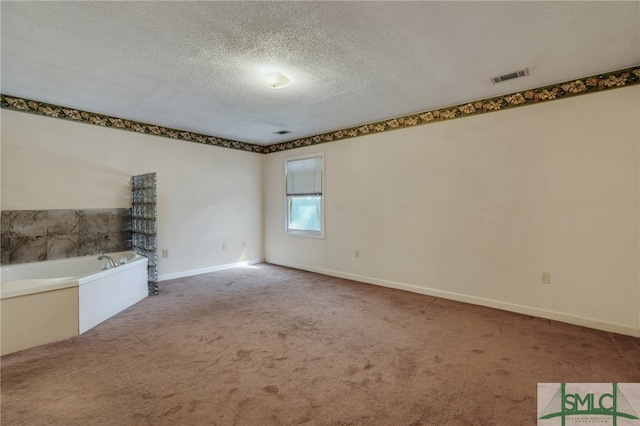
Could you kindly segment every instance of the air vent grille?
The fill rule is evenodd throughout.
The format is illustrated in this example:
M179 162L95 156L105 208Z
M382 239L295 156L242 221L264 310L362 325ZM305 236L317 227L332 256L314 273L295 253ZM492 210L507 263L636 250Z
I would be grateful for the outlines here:
M529 70L530 69L526 68L525 69L508 74L497 77L491 78L491 82L494 84L521 77L528 76L529 74Z

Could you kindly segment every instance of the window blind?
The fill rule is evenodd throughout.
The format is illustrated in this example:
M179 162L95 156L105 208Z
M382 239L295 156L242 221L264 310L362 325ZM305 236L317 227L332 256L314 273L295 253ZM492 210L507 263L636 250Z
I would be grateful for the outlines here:
M322 195L322 157L314 157L305 159L293 160L287 161L286 170L286 188L287 196L294 195Z

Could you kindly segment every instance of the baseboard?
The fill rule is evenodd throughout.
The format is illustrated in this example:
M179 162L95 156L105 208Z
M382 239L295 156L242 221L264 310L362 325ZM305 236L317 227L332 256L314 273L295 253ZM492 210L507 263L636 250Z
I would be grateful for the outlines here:
M227 264L191 270L178 272L176 273L159 275L159 280L160 282L168 280L192 276L197 275L229 269L237 267L251 265L261 263L265 260L263 259L253 259L251 260Z
M620 324L607 322L565 313L552 311L539 308L457 293L429 288L420 287L408 284L391 281L326 269L295 264L271 259L266 259L267 263L298 269L375 285L418 293L430 296L478 305L523 314L605 331L636 337L640 337L640 329Z

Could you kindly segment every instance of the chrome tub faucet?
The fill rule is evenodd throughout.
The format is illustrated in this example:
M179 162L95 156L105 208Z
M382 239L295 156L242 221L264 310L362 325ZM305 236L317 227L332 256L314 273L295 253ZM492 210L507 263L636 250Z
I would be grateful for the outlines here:
M119 265L114 259L107 255L103 255L105 254L98 256L97 259L98 261L105 259L108 261L109 266L108 267L102 269L107 269L111 267L118 267Z

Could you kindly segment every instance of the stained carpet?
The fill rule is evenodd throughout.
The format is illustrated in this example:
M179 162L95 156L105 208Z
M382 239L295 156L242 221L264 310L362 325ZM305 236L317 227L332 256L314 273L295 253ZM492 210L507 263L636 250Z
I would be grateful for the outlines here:
M570 325L266 264L262 264L163 282L160 295L146 299L81 336L1 357L1 425L487 425L535 425L537 382L640 382L640 339Z

